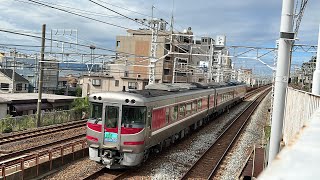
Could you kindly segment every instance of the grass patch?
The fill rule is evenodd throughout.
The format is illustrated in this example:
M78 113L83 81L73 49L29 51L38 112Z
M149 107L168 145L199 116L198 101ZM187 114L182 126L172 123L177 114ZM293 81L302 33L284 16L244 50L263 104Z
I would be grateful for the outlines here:
M271 130L271 126L265 126L264 129L265 136L265 140L267 140L267 142L270 138Z

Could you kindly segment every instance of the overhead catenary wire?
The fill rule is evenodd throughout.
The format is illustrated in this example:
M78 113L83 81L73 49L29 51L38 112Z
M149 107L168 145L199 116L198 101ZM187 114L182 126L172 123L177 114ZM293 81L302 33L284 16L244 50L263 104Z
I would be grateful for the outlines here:
M71 14L81 17L92 20L98 22L106 24L112 26L128 30L129 28L123 26L110 23L97 19L90 17L82 15L81 14L66 10L61 8L55 7L51 5L45 4L37 1L31 0L26 0L30 2L31 2L47 7L61 11Z
M134 11L123 7L112 4L101 0L96 0L105 4L107 4L111 6L119 8L127 11L135 13L141 15L146 16L151 18L152 16L145 14L144 14L140 12Z
M145 57L152 58L149 56L142 56L130 53L118 51L111 49L99 47L95 47L96 49L108 51L117 53L131 56L140 57ZM19 32L9 31L4 29L0 29L0 32L10 33L13 34L29 37L40 39L41 37L33 35L21 33ZM86 45L72 42L64 41L55 39L47 38L46 39L46 40L50 40L58 42L62 42L67 44L76 45L84 47L86 47L90 48L90 45Z
M80 9L69 6L56 4L44 1L37 0L39 1L37 2L45 3L56 6L70 9L75 11L80 12L83 14L91 15L96 16L112 18L123 18L123 17L111 15L103 13L93 12L95 11L89 11L84 9ZM23 3L35 5L42 6L42 5L37 4L30 2L29 2L26 0L15 0L15 1Z
M145 24L145 23L137 21L137 20L127 16L114 10L107 7L103 5L92 0L88 0L91 2L108 10L115 13L128 19L138 23L144 26L151 28L150 26Z

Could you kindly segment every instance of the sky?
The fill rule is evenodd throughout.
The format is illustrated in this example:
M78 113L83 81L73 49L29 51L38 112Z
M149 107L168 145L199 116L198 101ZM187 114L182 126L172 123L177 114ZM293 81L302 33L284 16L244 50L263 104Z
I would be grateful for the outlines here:
M155 7L153 11L154 17L162 18L169 22L172 11L174 15L174 29L181 31L190 27L197 37L204 36L214 37L218 35L227 35L227 45L267 47L275 47L275 42L279 36L282 0L247 0L243 1L237 0L174 0L126 0L93 0L104 5L131 18L150 18L152 13L151 6ZM27 0L0 0L0 29L13 30L18 32L31 33L41 37L41 28L42 24L47 24L47 37L52 29L59 36L62 31L57 29L77 29L78 33L79 43L86 44L94 44L109 49L115 49L115 39L117 35L126 35L126 28L140 28L144 26L120 16L87 0L34 0L40 2L45 3L103 21L104 23L98 22L50 8L37 5L31 3ZM308 3L300 28L297 44L302 44L317 45L318 30L320 21L320 1L312 0ZM32 38L10 34L0 32L0 44L17 44L40 45L40 40ZM252 60L239 60L235 63L245 66L254 66L263 71L268 71L268 68ZM299 64L308 60L315 53L296 53L294 59L294 64ZM268 64L272 64L272 55L264 59ZM75 41L75 34L70 32L70 37L66 40ZM105 23L114 24L125 28L114 27ZM113 53L104 51L103 53L111 54ZM58 48L62 44L57 44ZM88 47L85 51L89 52Z

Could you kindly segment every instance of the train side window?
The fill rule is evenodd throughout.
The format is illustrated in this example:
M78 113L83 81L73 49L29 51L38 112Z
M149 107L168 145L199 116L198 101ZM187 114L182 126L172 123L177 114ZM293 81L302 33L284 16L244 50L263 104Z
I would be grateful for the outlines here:
M177 106L172 106L170 111L171 121L176 121L177 120L178 110L178 106L176 105Z
M202 108L202 99L199 99L198 102L198 108L197 108L199 112Z
M166 107L166 123L169 123L170 113L170 108L168 107Z
M192 103L190 102L191 103L187 103L186 106L186 116L193 114L192 113Z
M197 109L197 100L194 100L192 105L192 109L193 113L196 113Z
M208 98L203 98L202 103L202 109L206 109L208 104Z
M185 115L185 104L180 104L179 107L179 118L183 118Z
M214 95L211 95L210 98L210 107L213 107L214 105Z

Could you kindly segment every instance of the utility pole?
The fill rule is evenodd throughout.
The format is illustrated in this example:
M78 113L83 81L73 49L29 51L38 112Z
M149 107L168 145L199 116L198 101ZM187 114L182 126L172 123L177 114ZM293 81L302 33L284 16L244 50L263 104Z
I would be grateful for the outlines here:
M218 52L218 66L217 73L218 71L217 76L217 82L222 82L220 81L221 77L221 73L222 61L222 52L220 49Z
M14 93L15 91L15 75L16 61L16 50L14 47L13 54L13 63L12 78L12 89L11 93Z
M313 82L312 93L316 95L320 95L320 25L319 27L318 44L317 55L316 62L316 66L313 76Z
M42 34L41 51L41 57L39 65L39 71L40 75L39 76L38 95L37 112L37 127L40 127L41 125L41 110L42 98L43 80L43 70L44 58L45 42L46 24L43 24L42 29Z
M214 50L213 41L214 40L210 39L210 44L209 48L210 46L209 57L208 71L209 73L208 78L208 82L209 84L212 80L212 72L213 56Z
M161 20L153 19L149 21L149 23L152 29L151 46L151 50L150 54L151 56L149 66L149 84L154 84L155 82L155 65L157 61L156 57L157 49L157 44L158 34L160 26Z
M176 58L174 58L173 70L172 83L173 85L175 83L176 69Z
M272 122L270 142L269 157L268 161L270 165L272 161L276 156L279 151L280 143L282 139L283 119L284 115L285 101L287 93L286 92L288 84L288 80L290 63L290 52L295 35L293 31L294 6L294 0L283 0L280 30L280 34L278 54L278 58L276 74L275 81L274 98L272 116Z

